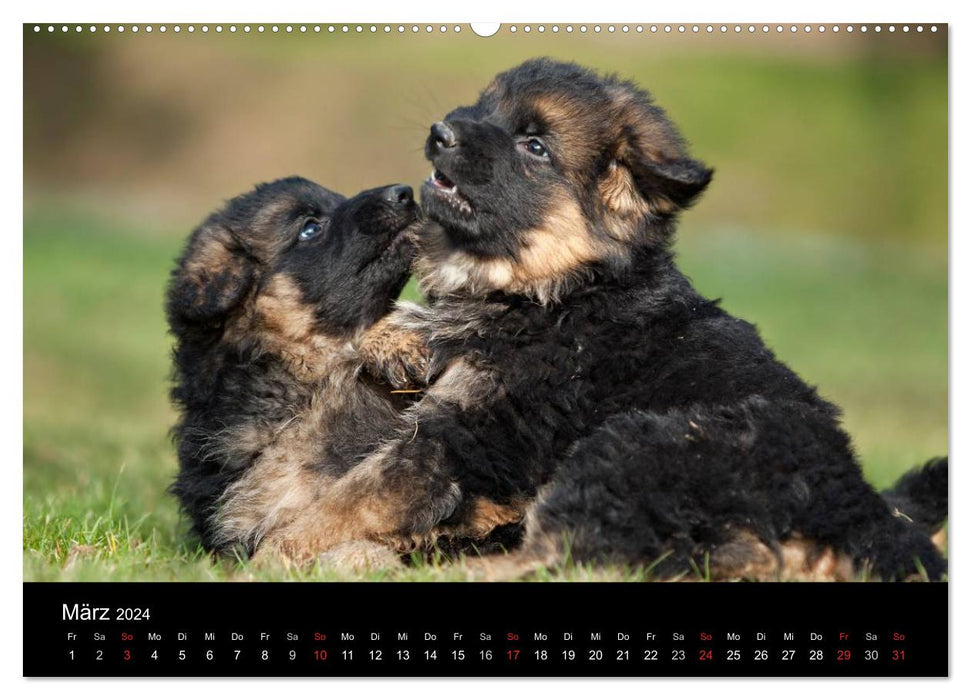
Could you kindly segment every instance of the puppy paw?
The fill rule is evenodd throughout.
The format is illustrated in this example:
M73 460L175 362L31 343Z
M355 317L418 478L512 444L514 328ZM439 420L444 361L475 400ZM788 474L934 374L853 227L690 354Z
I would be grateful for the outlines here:
M361 573L378 570L398 569L404 566L398 552L388 546L371 541L359 540L339 544L318 555L318 562L321 567L341 573Z
M418 389L426 385L429 366L429 353L425 336L413 330L398 327L385 320L373 326L363 334L358 344L364 370L376 379L398 390Z
M399 390L412 389L426 386L429 364L427 347L423 338L411 332L407 332L400 335L396 340L396 354L386 357L383 362L375 368L377 377L394 388Z
M426 486L420 496L414 499L406 517L407 526L407 532L420 534L438 532L442 523L454 514L462 501L462 494L458 484L450 481L432 486Z

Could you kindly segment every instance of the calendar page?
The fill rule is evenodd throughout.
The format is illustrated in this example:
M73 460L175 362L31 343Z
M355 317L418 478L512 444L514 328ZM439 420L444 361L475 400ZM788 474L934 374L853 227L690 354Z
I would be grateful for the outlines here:
M422 676L835 677L948 676L948 24L631 23L308 23L24 24L23 29L23 478L24 676Z

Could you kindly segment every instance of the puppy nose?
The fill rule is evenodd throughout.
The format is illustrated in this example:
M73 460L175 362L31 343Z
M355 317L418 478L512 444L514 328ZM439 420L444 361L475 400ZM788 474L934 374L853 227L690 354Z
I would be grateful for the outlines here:
M403 205L413 202L413 188L407 185L397 184L386 188L382 194L385 200L393 204L399 204Z
M452 128L442 121L434 123L431 127L431 136L442 148L453 148L457 143L456 136Z

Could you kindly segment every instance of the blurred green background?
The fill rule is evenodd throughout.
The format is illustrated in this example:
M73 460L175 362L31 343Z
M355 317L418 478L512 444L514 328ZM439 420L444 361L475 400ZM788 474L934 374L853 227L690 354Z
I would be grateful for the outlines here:
M266 577L241 565L213 564L197 550L165 489L177 468L167 431L175 419L167 400L170 343L161 309L166 278L185 236L210 210L259 181L297 173L345 193L396 181L417 185L428 173L421 151L428 125L456 105L469 103L495 73L531 56L550 55L621 73L651 90L691 141L694 154L716 168L716 178L701 202L683 218L678 245L681 264L701 290L760 327L771 348L842 408L869 479L882 487L909 466L947 449L947 34L680 35L508 32L486 39L462 33L348 33L210 33L37 34L25 26L24 414L24 579L192 579Z

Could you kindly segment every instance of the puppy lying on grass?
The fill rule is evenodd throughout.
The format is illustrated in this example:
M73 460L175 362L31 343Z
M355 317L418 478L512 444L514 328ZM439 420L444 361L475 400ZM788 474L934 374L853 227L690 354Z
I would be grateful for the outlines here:
M294 177L259 186L208 217L192 234L169 284L167 306L168 320L175 339L173 400L182 414L174 432L181 468L172 489L205 547L216 551L271 552L296 561L308 561L324 550L323 543L347 542L342 527L361 528L353 513L333 512L341 504L326 501L325 493L397 426L407 397L390 389L424 372L423 346L416 335L389 329L382 321L408 278L414 249L408 235L420 215L409 187L400 185L369 190L349 199L301 178ZM395 558L390 549L364 547L383 565ZM319 508L331 509L328 527L320 527Z
M457 107L431 128L425 151L435 171L422 188L422 204L429 224L420 232L417 265L423 288L435 301L430 310L416 312L413 327L430 334L431 366L444 371L417 407L418 438L383 449L387 462L439 474L437 489L428 490L429 509L461 521L469 511L464 503L486 497L501 505L528 500L525 541L517 557L495 561L499 578L566 560L649 565L661 576L702 569L717 578L845 580L872 573L881 579L942 578L947 565L927 535L947 517L947 462L939 459L912 473L883 498L865 481L837 409L766 348L756 329L697 292L676 265L672 250L677 219L707 189L713 170L691 157L676 127L646 92L629 82L552 60L531 60L496 77L473 105ZM431 401L449 387L452 403Z
M568 561L651 566L661 578L702 570L717 578L842 580L871 572L881 579L945 576L946 564L927 533L946 517L947 463L941 459L909 477L884 499L865 481L837 409L766 348L755 328L700 294L677 267L672 250L677 219L707 188L713 171L690 156L676 127L645 91L626 81L546 59L527 62L496 77L473 104L456 108L431 128L425 151L434 169L421 194L427 223L419 234L416 267L431 307L401 311L401 326L428 335L433 384L406 416L405 425L328 494L342 518L320 528L353 539L434 539L444 532L486 533L495 526L525 520L525 543L516 555L489 561L497 579Z

